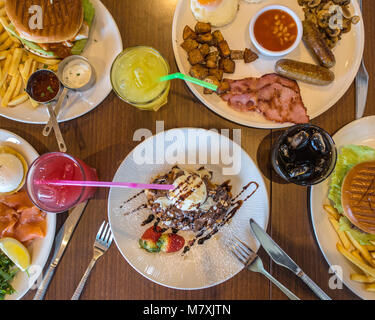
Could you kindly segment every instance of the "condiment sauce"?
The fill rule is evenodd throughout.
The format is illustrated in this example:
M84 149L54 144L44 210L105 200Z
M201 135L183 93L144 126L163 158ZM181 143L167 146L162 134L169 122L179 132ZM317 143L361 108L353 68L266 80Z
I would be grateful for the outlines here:
M286 12L282 10L274 9L275 10L270 10L263 13L259 16L254 25L254 34L256 39L260 45L264 48L268 50L277 52L286 50L291 47L296 40L298 34L298 30L297 25L295 21L291 15Z
M39 71L32 76L28 84L27 91L32 99L38 102L47 102L52 100L56 97L59 92L60 88L60 82L57 76L52 72L47 70Z
M68 87L73 89L77 89L82 87L86 85L90 80L92 75L92 71L90 65L82 60L76 61L73 60L64 67L63 74L63 83Z

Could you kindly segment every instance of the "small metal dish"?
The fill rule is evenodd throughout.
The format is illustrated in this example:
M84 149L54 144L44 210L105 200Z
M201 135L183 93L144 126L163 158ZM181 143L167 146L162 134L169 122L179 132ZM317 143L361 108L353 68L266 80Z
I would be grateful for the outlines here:
M32 99L38 103L43 104L45 105L55 101L58 99L61 93L62 86L61 82L55 72L52 71L47 69L42 69L35 71L29 78L26 87L26 92L30 97ZM58 80L59 84L59 89L56 93L56 95L47 101L42 101L38 100L33 94L32 87L34 80L42 75L43 74L49 74L49 75L54 77Z
M96 81L96 75L95 70L87 58L78 55L74 55L66 58L62 61L60 63L58 69L57 75L61 82L64 86L65 87L71 90L78 91L82 92L88 90L92 87L93 87ZM83 86L79 87L73 87L68 84L63 77L64 71L67 66L73 62L80 62L86 65L89 69L91 73L91 77L90 78Z

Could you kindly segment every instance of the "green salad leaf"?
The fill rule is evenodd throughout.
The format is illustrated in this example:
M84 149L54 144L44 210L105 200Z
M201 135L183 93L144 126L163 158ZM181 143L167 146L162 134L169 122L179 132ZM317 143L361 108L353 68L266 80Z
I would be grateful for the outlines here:
M375 160L375 149L366 146L354 145L348 145L343 147L338 157L336 166L331 178L331 180L328 198L333 202L334 206L341 215L344 212L341 200L341 191L343 182L348 172L355 166L360 163ZM371 245L370 241L375 241L375 235L370 234L363 232L357 228L343 215L340 219L340 229L344 231L349 231L354 238L362 245Z
M88 24L91 28L92 24L95 14L95 9L92 4L89 0L82 0L82 2L84 13L84 19Z
M341 202L341 190L344 179L347 173L355 166L360 163L375 160L375 149L366 146L354 145L349 145L342 148L340 153L338 156L337 163L334 171L332 175L329 194L329 199L333 201L334 205L338 212L342 214L343 210Z
M84 11L84 20L91 28L95 13L95 9L92 4L89 0L82 0L82 3ZM82 53L88 41L88 39L83 39L75 42L73 47L72 47L71 51L73 55L78 55Z
M13 279L16 274L19 270L14 264L4 253L0 251L0 300L3 300L7 294L8 295L13 294L15 291L11 284L10 283Z
M16 38L25 46L30 49L34 51L42 54L48 57L53 57L56 55L52 52L50 52L43 49L37 44L33 42L26 40L20 37L16 31L14 25L12 24L7 25L9 26L5 26L6 30Z

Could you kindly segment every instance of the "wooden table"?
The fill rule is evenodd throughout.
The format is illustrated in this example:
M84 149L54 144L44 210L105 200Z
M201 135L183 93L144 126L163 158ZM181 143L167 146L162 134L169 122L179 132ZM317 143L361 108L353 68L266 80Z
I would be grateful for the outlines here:
M165 120L165 129L188 127L242 129L242 146L258 164L264 176L270 196L271 211L268 232L296 261L313 280L334 299L357 299L348 289L331 291L328 287L329 267L322 256L315 239L307 207L307 189L282 182L270 168L269 153L273 141L278 135L277 131L253 129L239 126L223 119L207 109L194 97L182 81L173 81L169 103L156 113L139 111L123 102L111 93L105 101L93 111L75 120L62 124L61 128L71 154L80 158L98 170L101 180L111 180L123 159L138 143L133 141L133 133L140 128L147 128L154 132L156 120ZM113 244L109 251L95 266L81 299L287 299L282 293L261 275L244 271L222 284L208 289L195 291L183 291L170 289L157 285L143 277L125 261ZM171 35L172 21L177 0L102 0L114 17L122 35L124 48L141 44L155 47L167 58L173 71L177 71L172 48ZM107 202L108 190L102 188L90 202L74 234L47 292L46 299L70 299L92 255L92 244L99 226L107 216ZM355 89L353 85L334 107L312 122L324 128L332 134L355 118ZM40 154L57 149L54 135L46 138L41 135L42 126L21 124L1 117L0 127L12 131L29 141ZM290 272L272 263L262 249L260 254L268 270L302 299L316 299L310 290ZM364 4L364 17L366 28L366 38L370 39L375 32L374 8L370 6L370 1L366 0ZM365 50L365 62L370 75L375 73L374 43L367 40ZM375 83L371 80L366 115L375 114ZM30 291L24 299L31 299L36 292ZM63 219L61 215L58 220L60 226Z

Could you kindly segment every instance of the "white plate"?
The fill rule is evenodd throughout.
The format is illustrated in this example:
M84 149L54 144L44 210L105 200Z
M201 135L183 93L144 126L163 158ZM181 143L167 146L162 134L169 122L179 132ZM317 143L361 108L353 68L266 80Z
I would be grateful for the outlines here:
M115 189L110 189L108 204L108 214L115 241L119 250L130 265L147 278L161 285L179 289L200 289L216 285L225 281L237 274L244 267L231 253L226 245L228 238L235 234L241 239L245 241L256 251L259 247L257 241L251 236L249 222L250 217L254 218L262 227L267 228L269 212L268 194L261 174L253 161L242 148L227 138L214 132L201 129L175 129L165 132L166 141L164 147L156 148L160 141L164 141L162 133L147 139L135 148L126 158L120 166L113 181L133 181L143 183L149 183L151 178L157 174L168 172L175 163L184 168L197 168L202 165L184 165L184 161L170 162L159 161L160 164L149 164L137 165L133 157L138 154L145 148L152 148L146 150L160 150L162 155L168 154L179 136L179 146L186 156L202 150L197 147L204 145L200 140L187 140L188 133L194 132L199 134L199 138L204 140L208 137L221 139L222 145L228 144L231 149L238 146L239 154L234 161L241 162L241 169L238 175L222 175L222 168L226 167L221 160L212 165L210 160L221 154L219 148L215 148L210 139L207 140L208 165L201 164L213 172L213 181L219 183L230 179L233 187L232 194L236 195L249 181L256 181L259 185L259 189L242 207L233 218L231 222L220 230L215 236L201 245L195 245L184 257L180 253L170 254L157 254L149 253L139 247L138 240L143 233L150 225L141 227L141 223L147 218L150 213L146 208L137 214L124 216L123 212L128 212L145 202L144 194L131 202L122 209L119 209L123 202L139 192L139 190ZM181 233L184 237L190 233ZM152 161L152 154L147 159Z
M352 26L351 32L344 35L342 39L334 50L335 57L337 61L336 65L332 70L335 74L336 80L328 86L320 87L299 82L302 98L307 109L308 114L312 120L326 111L336 103L346 92L356 76L362 59L364 47L364 27L362 18L359 24ZM294 10L303 21L304 16L303 11L296 0L270 1L265 0L258 4L249 4L240 0L240 9L235 20L227 26L220 28L231 49L238 49L251 48L256 51L249 38L249 25L251 17L264 6L275 4L282 4ZM259 128L271 129L289 127L291 123L280 124L266 120L263 116L254 112L244 113L236 111L230 107L218 95L204 95L202 88L188 82L188 87L199 100L214 112L227 119L242 125ZM183 29L187 24L193 28L196 21L190 9L190 0L179 0L174 17L172 35L174 54L179 69L182 73L189 74L190 65L187 59L187 53L181 48ZM281 58L274 58L261 56L258 60L250 64L246 64L242 61L236 61L236 70L234 74L225 74L225 78L240 79L247 77L257 77L274 72L274 64ZM285 57L305 62L316 63L302 41L298 48ZM351 11L362 17L357 1L352 1Z
M117 55L121 52L123 48L121 35L113 18L104 5L98 0L90 0L95 9L95 16L92 27L90 31L90 37L82 55L89 59L95 70L97 77L97 82L94 87L87 91L82 93L69 92L68 97L63 107L59 122L68 121L81 116L89 112L99 105L108 95L112 89L110 81L110 71L112 63ZM47 109L42 106L35 109L28 101L14 108L6 108L0 107L0 115L13 120L26 123L43 124L47 123L49 117Z
M30 277L24 272L18 272L12 282L12 285L17 292L13 294L5 297L6 300L13 300L22 298L34 284L41 273L48 258L54 239L56 224L56 216L52 214L47 214L47 235L42 239L34 240L29 248L28 248L31 254L31 265L29 268L29 273ZM26 141L17 135L5 130L0 129L0 146L8 146L14 149L24 156L24 157L29 166L39 155L33 147Z
M310 208L313 227L317 241L324 256L330 266L341 266L343 273L342 280L347 287L357 295L363 299L375 299L375 293L365 291L364 285L350 280L350 274L360 271L336 250L336 243L340 240L332 227L322 206L326 203L330 203L328 197L330 178L322 183L311 188L310 199ZM365 145L375 148L375 116L371 116L352 122L337 132L333 137L338 149L348 144Z

